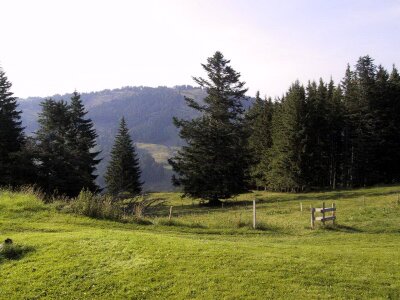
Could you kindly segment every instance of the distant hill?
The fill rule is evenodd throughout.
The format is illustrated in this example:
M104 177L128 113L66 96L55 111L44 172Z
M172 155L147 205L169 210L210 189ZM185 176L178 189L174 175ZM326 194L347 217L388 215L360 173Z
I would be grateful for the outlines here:
M98 183L104 185L103 176L121 116L125 116L132 136L136 144L139 154L143 172L142 176L145 183L145 188L149 190L169 190L173 188L170 181L172 173L166 160L184 143L179 137L178 132L172 123L173 116L192 118L196 116L196 112L185 105L184 96L188 96L200 100L204 98L206 94L204 90L190 86L177 86L173 88L161 87L154 88L146 87L126 87L118 89L87 93L82 93L82 99L89 113L89 117L93 120L96 129L99 136L98 143L103 160L98 167L99 178ZM23 112L22 116L26 133L31 136L38 128L37 117L41 110L40 103L46 98L34 97L19 100L19 107ZM63 99L69 101L71 94L51 96L57 100Z
M190 119L197 116L197 112L187 106L184 100L184 96L190 97L200 101L206 96L206 91L200 88L185 85L172 88L164 87L153 88L149 87L128 87L81 94L82 99L88 111L88 115L93 121L98 134L98 144L103 160L98 167L98 183L104 187L103 175L109 158L110 152L121 116L124 116L127 121L131 135L137 147L143 172L142 178L145 182L145 189L157 191L164 190L172 190L171 179L172 172L166 160L183 145L183 141L179 138L178 131L172 123L172 119L175 115L180 118ZM37 117L41 110L40 103L46 98L34 97L19 100L19 107L23 112L22 116L26 133L31 136L38 128ZM54 99L69 101L71 94L50 96Z

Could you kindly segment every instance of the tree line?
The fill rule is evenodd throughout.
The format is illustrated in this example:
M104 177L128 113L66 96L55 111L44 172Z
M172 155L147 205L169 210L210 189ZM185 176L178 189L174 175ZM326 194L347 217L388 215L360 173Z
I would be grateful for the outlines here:
M343 80L339 83L319 81L310 81L305 87L296 80L282 97L276 99L262 98L258 92L249 110L245 104L247 90L239 72L232 68L229 61L218 50L203 66L207 77L194 77L195 82L208 93L203 101L185 98L188 107L197 111L198 116L189 120L174 118L173 122L178 129L184 145L169 162L174 170L173 183L181 188L185 195L207 199L212 204L251 189L263 189L298 192L313 189L327 189L348 188L400 181L400 75L395 67L389 72L381 66L376 66L370 56L360 57L353 69L348 65ZM97 135L77 92L72 95L70 103L48 99L42 102L42 111L39 115L40 127L32 139L24 136L16 100L11 91L11 84L1 69L0 79L0 186L15 186L28 183L38 184L47 194L56 193L74 197L83 189L100 191L94 182L101 153L95 149ZM139 194L142 189L138 159L125 120L122 118L111 154L111 159L105 176L107 191L113 194L124 192Z
M309 82L305 87L296 80L283 96L274 100L270 98L262 99L258 92L253 105L245 112L243 108L246 90L240 78L240 73L235 71L220 52L216 52L203 66L207 75L206 79L194 77L194 81L209 92L203 104L186 97L187 105L200 112L201 116L192 120L173 120L180 131L180 135L187 143L170 162L175 172L174 183L182 188L186 195L208 199L210 204L218 204L219 199L228 198L249 189L264 189L295 192L316 189L350 188L385 183L400 182L400 76L394 65L390 73L381 66L376 66L370 56L360 57L353 70L347 65L344 79L338 84L321 80Z
M17 99L10 90L12 85L6 76L4 71L0 68L0 186L11 187L32 184L36 185L48 196L59 196L76 197L83 189L96 193L102 190L94 183L97 176L96 167L101 160L100 156L101 152L96 150L96 140L97 136L93 123L87 114L79 93L74 92L69 102L63 100L57 101L50 98L45 100L41 103L41 111L38 117L39 128L35 133L34 137L26 137L23 131L21 116L22 112L18 110ZM105 177L107 192L113 195L121 193L128 193L135 195L141 192L142 185L138 158L124 118L122 118L111 154L111 159L107 168L107 173Z
M376 66L370 56L359 57L353 70L348 65L343 79L337 86L331 79L328 83L322 80L310 82L304 87L298 81L293 84L282 98L274 102L269 99L263 100L257 95L255 104L247 114L250 126L249 149L254 154L250 170L252 186L284 191L299 191L308 189L361 187L382 183L388 184L400 181L400 75L394 65L390 73L381 66Z

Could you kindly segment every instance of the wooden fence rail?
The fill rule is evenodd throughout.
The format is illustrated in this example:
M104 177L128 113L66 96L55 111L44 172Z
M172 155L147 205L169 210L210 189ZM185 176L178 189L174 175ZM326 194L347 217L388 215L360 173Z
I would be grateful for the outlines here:
M335 203L332 203L332 207L325 207L325 202L323 202L323 207L321 208L316 208L310 207L311 217L311 228L314 229L315 227L315 221L321 221L324 226L326 221L333 221L333 225L335 224L336 216L336 208ZM315 214L318 213L322 213L322 217L316 217ZM329 216L324 215L329 212L333 213Z

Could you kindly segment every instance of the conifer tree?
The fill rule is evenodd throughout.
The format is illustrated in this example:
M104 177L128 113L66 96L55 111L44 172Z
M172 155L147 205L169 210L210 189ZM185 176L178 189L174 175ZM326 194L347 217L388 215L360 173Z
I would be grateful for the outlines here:
M184 120L174 119L174 123L180 130L180 137L186 141L187 145L183 146L174 158L169 161L177 175L173 180L174 184L182 186L185 195L202 198L208 200L210 205L217 205L220 199L228 198L246 190L248 166L248 155L246 151L247 136L244 125L244 110L242 104L246 92L245 83L240 81L240 74L229 65L230 61L224 58L221 52L216 52L213 56L207 59L207 63L201 65L207 73L207 80L200 77L194 79L201 87L206 89L208 94L203 103L198 103L192 99L186 98L188 106L200 112L201 116L192 120Z
M328 112L329 132L327 133L328 139L328 154L329 168L328 166L329 174L329 186L333 189L335 189L342 184L343 158L343 141L344 119L344 110L342 98L342 91L340 87L341 86L335 87L333 81L331 80L328 86Z
M120 124L119 131L115 139L115 142L111 152L111 157L105 176L106 187L109 194L116 195L123 193L130 193L132 196L137 195L142 191L142 183L140 179L141 172L140 170L138 158L124 118L122 118Z
M31 153L27 152L25 145L26 140L24 134L21 119L21 111L18 111L17 99L10 90L12 85L2 68L0 68L0 186L5 185L16 186L28 183L32 183L35 172Z
M291 87L277 108L273 118L273 124L272 135L273 143L271 151L271 167L268 173L269 183L269 187L274 190L291 191L300 191L304 189L306 183L303 166L304 162L304 154L306 142L305 137L305 91L303 86L297 81Z
M313 187L324 187L329 185L329 138L330 138L328 96L328 88L321 78L319 84L315 82L309 83L306 90L307 90L305 111L305 128L306 140L305 157L303 165L304 167L304 174L308 186Z
M259 92L257 92L255 102L246 113L247 125L249 131L249 149L251 157L250 176L250 185L257 188L262 187L265 189L268 183L267 174L270 162L270 149L272 145L272 138L271 134L272 126L273 104L271 98L263 100L260 97Z
M42 109L38 120L40 127L36 134L37 151L39 156L39 172L40 184L46 194L65 195L71 197L75 196L81 191L76 188L77 174L76 166L69 144L68 136L72 130L68 104L64 101L56 101L52 99L47 99L41 103Z
M344 92L344 102L346 109L346 127L345 131L346 137L346 161L348 186L363 186L372 184L376 175L373 160L373 154L376 150L377 142L375 132L376 119L372 107L375 95L376 66L373 63L373 61L369 56L359 57L355 72L351 72L349 66L342 84Z
M386 136L386 143L385 148L389 153L386 152L387 156L384 168L385 168L390 183L400 182L400 168L395 168L392 166L400 166L400 75L396 67L394 65L388 80L388 99L389 99L386 103L386 125L387 129Z
M357 128L359 127L360 119L360 110L358 104L358 88L354 72L350 70L350 65L347 65L344 79L342 80L341 87L343 91L343 102L345 109L344 122L344 138L343 177L343 183L345 187L351 187L356 181L356 174L357 170L356 165L356 156L357 154L355 142L357 138Z
M72 94L69 110L71 121L71 129L68 134L68 143L73 161L74 168L77 174L76 179L76 188L79 193L83 189L88 189L94 193L99 187L95 184L95 180L98 176L94 174L97 165L102 159L96 159L100 152L94 150L96 146L96 141L97 135L92 120L86 117L87 113L82 102L80 95L76 91Z

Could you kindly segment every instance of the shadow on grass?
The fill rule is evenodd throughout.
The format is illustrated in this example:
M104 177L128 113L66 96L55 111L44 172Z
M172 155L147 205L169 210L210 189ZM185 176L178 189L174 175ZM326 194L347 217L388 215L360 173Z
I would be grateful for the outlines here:
M183 222L173 219L170 220L166 219L160 219L162 220L158 220L157 224L159 225L166 226L187 227L185 228L200 228L204 229L208 227L204 225L199 223L193 222L195 223L187 223Z
M276 233L286 233L286 232L283 228L276 226L270 225L260 222L256 225L256 230L265 231Z
M0 250L0 263L6 260L18 260L24 257L26 254L35 250L34 247L15 244L2 244Z
M324 227L319 227L322 229L329 231L341 232L350 233L360 233L365 231L355 227L338 224L335 225L327 225Z

